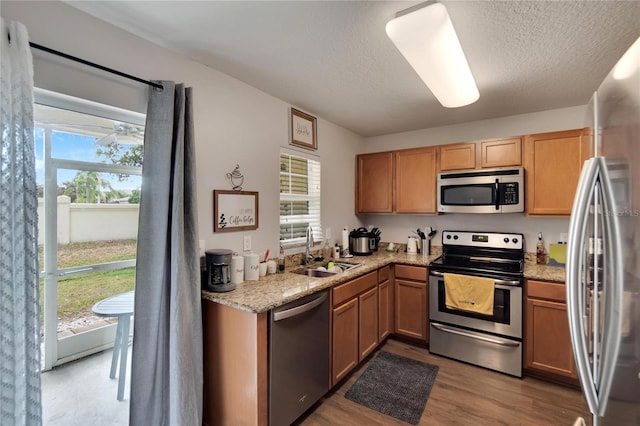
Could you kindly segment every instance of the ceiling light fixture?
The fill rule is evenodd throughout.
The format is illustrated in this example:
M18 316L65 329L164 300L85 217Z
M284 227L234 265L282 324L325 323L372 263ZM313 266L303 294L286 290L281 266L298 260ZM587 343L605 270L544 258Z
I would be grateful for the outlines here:
M423 6L414 7L407 13L399 12L396 17L387 23L386 32L388 36L438 100L444 107L453 108L468 105L479 99L479 93L472 74L444 4L436 3L427 3Z

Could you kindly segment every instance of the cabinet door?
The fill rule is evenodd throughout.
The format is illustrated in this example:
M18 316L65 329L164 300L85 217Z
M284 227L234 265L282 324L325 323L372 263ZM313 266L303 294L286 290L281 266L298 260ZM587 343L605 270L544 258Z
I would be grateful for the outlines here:
M581 169L583 162L591 156L590 138L582 136L583 130L577 130L531 135L525 137L525 146L524 163L526 170L526 210L529 215L570 215Z
M366 154L356 156L356 213L389 213L393 211L393 152L382 152L384 153Z
M358 360L362 360L370 353L374 350L378 343L378 292L376 287L364 293L358 297L359 311L359 356Z
M333 309L332 317L333 321L332 346L332 380L334 384L344 377L351 369L357 365L358 361L358 298L355 298L350 301L338 307Z
M577 380L577 374L570 340L566 304L552 301L527 298L526 321L526 336L525 340L526 352L525 367L534 370L544 373L551 373Z
M442 171L468 169L476 169L476 143L465 143L463 144L456 144L440 146L440 170Z
M480 143L481 149L481 167L486 168L512 166L520 166L522 163L522 153L521 138L512 138L503 140L483 141Z
M415 282L395 279L395 333L416 339L426 342L428 341L427 330L427 283Z
M390 283L388 280L378 285L378 339L380 343L392 332L392 328L391 293L391 288Z
M395 152L395 167L396 175L395 188L396 206L395 211L398 213L436 213L436 148L421 148L419 149L401 150Z

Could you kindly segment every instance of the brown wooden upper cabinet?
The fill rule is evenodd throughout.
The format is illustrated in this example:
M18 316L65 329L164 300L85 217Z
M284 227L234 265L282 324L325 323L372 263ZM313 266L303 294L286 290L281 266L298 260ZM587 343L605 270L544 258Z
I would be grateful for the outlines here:
M476 168L476 143L462 143L460 144L445 145L440 147L440 170L443 171L453 170L472 169Z
M520 136L516 138L489 140L440 146L440 170L442 171L505 167L522 165L522 142Z
M481 168L490 168L514 166L520 166L522 163L522 148L521 137L516 138L499 140L489 140L480 142L481 156Z
M427 213L436 214L436 191L437 149L433 147L419 148L369 154L364 154L356 156L356 213Z
M363 154L356 156L356 213L391 213L393 210L393 152L380 152L382 153Z
M574 197L583 163L592 155L591 139L585 135L583 129L530 135L525 136L524 163L526 171L526 212L530 215L570 215Z
M395 188L395 212L400 213L436 213L436 147L423 148L395 151L395 169L396 173Z

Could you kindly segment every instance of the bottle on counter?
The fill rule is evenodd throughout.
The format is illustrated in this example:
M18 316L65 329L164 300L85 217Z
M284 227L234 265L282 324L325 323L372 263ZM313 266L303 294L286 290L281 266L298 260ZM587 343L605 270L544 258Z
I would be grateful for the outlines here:
M332 247L331 247L328 239L325 239L325 244L323 248L323 257L326 261L327 260L333 257L333 251Z
M284 249L281 243L280 246L278 258L278 273L284 273L285 267L285 258Z
M538 235L538 240L536 248L536 263L539 264L546 264L546 256L543 239L542 234L540 231Z

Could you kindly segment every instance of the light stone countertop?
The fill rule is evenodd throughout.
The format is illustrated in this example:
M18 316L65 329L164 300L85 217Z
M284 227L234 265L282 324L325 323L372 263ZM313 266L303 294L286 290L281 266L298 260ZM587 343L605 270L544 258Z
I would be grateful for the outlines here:
M287 268L285 273L267 275L256 281L246 281L237 285L235 290L225 293L218 293L202 290L202 299L222 304L245 311L256 313L262 313L303 297L348 281L387 265L395 263L420 266L426 266L441 255L440 247L432 247L432 254L424 259L421 254L407 254L403 252L398 253L381 250L370 256L357 256L338 260L350 263L363 263L359 267L329 277L319 278L296 274L288 271L299 268L299 266Z
M237 285L235 290L224 293L218 293L202 290L201 294L203 299L253 313L262 313L303 297L348 281L380 268L394 263L418 266L426 266L441 255L441 247L435 245L432 249L432 255L424 257L420 254L407 254L403 252L398 253L381 250L370 256L357 256L339 260L350 263L363 263L359 267L328 277L320 278L296 274L290 271L300 266L289 267L284 273L267 275L256 281L246 281ZM561 282L565 281L565 268L546 265L538 265L533 261L526 260L524 270L524 278Z
M561 266L539 265L534 262L525 262L524 273L525 278L534 279L564 283L566 278L565 267Z

